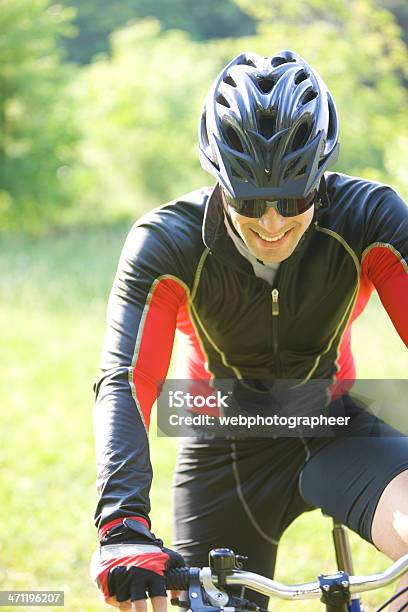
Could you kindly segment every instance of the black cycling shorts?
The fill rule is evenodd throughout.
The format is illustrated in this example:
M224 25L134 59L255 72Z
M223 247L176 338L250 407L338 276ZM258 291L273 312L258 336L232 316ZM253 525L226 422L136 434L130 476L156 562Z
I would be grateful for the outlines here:
M349 396L341 398L342 410L352 417L346 434L341 433L331 438L292 438L200 441L195 439L185 440L180 448L174 478L174 545L190 565L208 565L208 552L211 548L225 546L249 557L244 569L273 577L277 546L284 531L300 513L318 508L361 535L366 540L371 542L371 526L378 501L387 484L398 474L408 468L408 438L354 403ZM265 597L252 597L261 605L265 605ZM336 405L332 406L332 414L336 414Z

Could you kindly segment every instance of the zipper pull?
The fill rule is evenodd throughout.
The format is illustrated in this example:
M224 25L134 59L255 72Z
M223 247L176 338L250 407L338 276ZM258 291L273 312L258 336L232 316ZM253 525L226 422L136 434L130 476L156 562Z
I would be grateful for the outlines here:
M272 315L275 316L279 315L279 292L276 288L272 290Z

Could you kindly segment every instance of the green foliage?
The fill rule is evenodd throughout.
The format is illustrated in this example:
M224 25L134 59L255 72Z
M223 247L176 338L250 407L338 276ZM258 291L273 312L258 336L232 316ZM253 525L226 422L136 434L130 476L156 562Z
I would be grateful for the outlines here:
M4 226L37 228L47 219L55 218L58 209L69 204L72 197L68 183L71 166L73 162L74 148L78 136L72 116L72 106L67 89L71 76L70 67L61 65L56 39L62 32L69 33L68 21L70 14L59 6L49 6L49 0L2 0L0 15L0 58L0 223Z
M255 22L247 13L241 10L233 0L204 0L157 0L153 3L149 0L136 0L138 15L144 17L154 17L158 19L165 30L174 28L187 31L194 40L207 40L215 38L238 37L255 33Z
M247 15L240 10L233 0L204 0L154 0L122 0L118 3L108 3L104 0L62 0L62 3L76 10L75 24L77 28L77 36L73 38L65 38L63 42L66 49L68 59L83 64L89 63L97 53L110 53L109 35L114 31L125 26L130 22L148 17L158 18L163 29L180 29L188 32L194 40L205 40L213 38L235 37L255 33L254 21Z
M397 21L403 32L403 37L405 44L408 44L408 3L404 0L376 0L376 5L384 8L388 10L393 13Z
M408 198L408 181L406 177L408 121L407 110L407 91L403 85L403 79L407 74L407 50L400 38L400 31L392 15L384 9L376 8L371 0L351 0L347 3L337 0L328 4L322 0L288 0L284 6L277 0L258 0L257 4L246 0L236 0L239 5L259 20L258 37L238 41L237 50L247 47L264 54L269 54L287 48L297 51L320 72L332 92L340 114L341 153L337 168L342 171L388 182L399 188L404 196Z
M95 202L100 215L101 208L116 210L130 209L133 215L142 212L156 203L165 201L199 186L209 179L199 167L196 135L200 105L206 89L214 74L215 62L209 49L191 41L186 34L179 31L162 32L156 20L146 20L116 33L112 38L113 58L96 61L83 72L80 88L81 94L81 121L86 131L86 139L82 147L83 162L86 169L77 178L82 183L83 202Z
M76 35L72 37L64 37L62 40L68 60L83 64L89 63L96 54L110 53L109 36L113 31L126 25L128 21L137 18L137 10L133 0L122 0L116 3L108 2L101 0L62 0L62 4L75 11L74 24L76 28Z

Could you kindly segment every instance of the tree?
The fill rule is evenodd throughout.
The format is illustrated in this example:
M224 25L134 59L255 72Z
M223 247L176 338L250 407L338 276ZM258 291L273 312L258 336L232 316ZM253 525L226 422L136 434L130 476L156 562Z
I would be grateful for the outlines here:
M208 182L209 178L199 167L196 135L200 107L207 87L214 75L218 58L207 48L190 40L186 33L179 31L163 32L157 20L145 20L115 33L112 38L112 58L101 58L83 70L80 87L81 93L82 122L87 132L82 147L82 160L84 169L78 173L77 180L81 182L84 202L100 216L103 211L131 211L133 217L156 205Z
M61 40L64 48L67 60L82 64L90 63L93 57L98 54L110 54L109 35L114 31L125 26L129 21L137 19L138 13L133 0L122 0L116 3L108 2L104 0L62 0L62 4L74 11L73 25L75 26L75 35L64 36Z
M62 0L65 5L74 8L76 12L74 23L77 29L77 37L63 39L68 59L83 64L89 63L96 54L111 52L109 36L112 32L138 20L148 17L156 18L160 22L162 30L179 29L188 32L193 40L205 40L215 38L233 37L255 34L255 22L235 4L233 0L164 0L122 0L118 3L110 3L103 0Z
M210 40L215 38L220 39L231 37L235 38L255 34L255 21L232 0L204 0L157 0L153 3L149 0L137 0L138 15L144 17L154 17L159 20L163 29L181 29L187 31L193 40L201 41Z
M408 45L408 3L404 0L376 0L376 6L384 8L394 14L397 21L402 30L403 39L406 45Z
M1 225L30 228L39 227L45 218L57 217L57 210L71 202L68 178L77 138L67 86L70 82L71 72L68 66L61 66L56 37L67 30L69 14L59 6L50 6L48 0L3 0L0 15L0 29L2 33L0 49L0 171L1 175L0 208Z

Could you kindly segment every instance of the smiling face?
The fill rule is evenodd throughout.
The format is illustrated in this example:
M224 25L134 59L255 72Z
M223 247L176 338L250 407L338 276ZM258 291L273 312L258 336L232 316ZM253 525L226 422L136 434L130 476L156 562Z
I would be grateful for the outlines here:
M260 219L246 217L236 212L231 206L227 207L228 213L235 228L252 254L259 260L265 263L279 263L285 260L293 253L301 238L311 223L314 212L314 204L302 214L292 217L282 217L275 208L269 208Z

